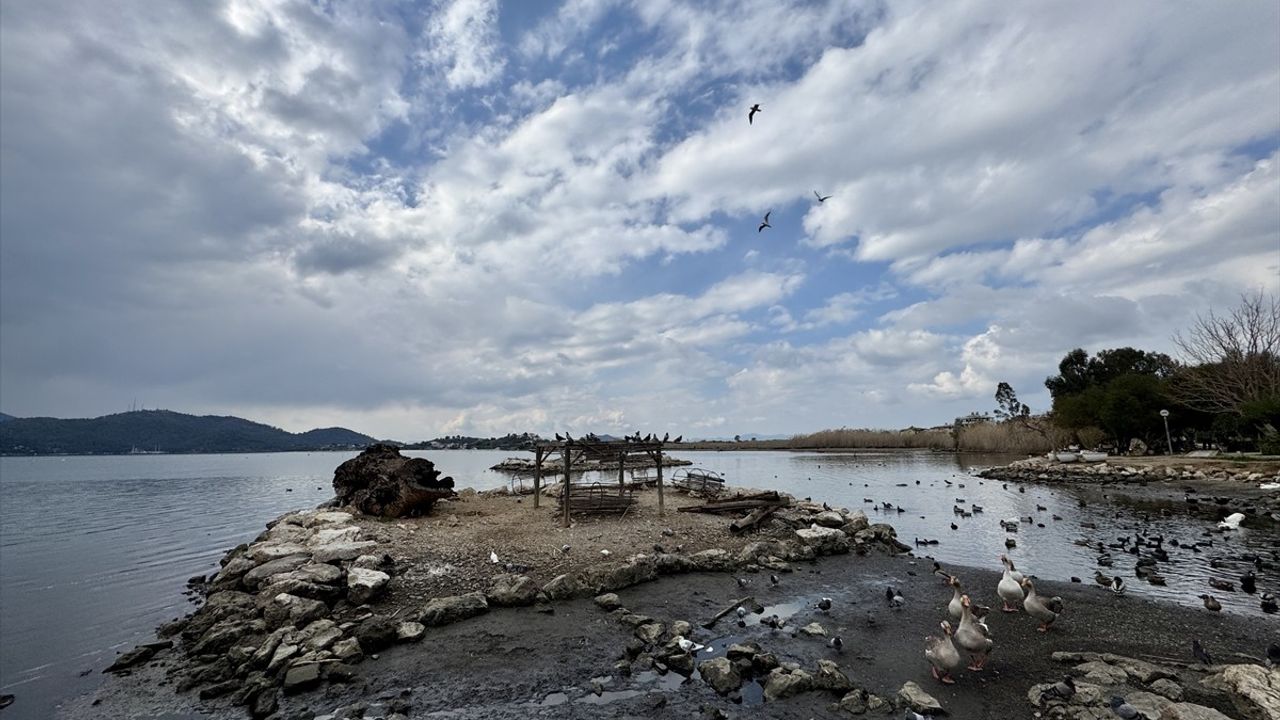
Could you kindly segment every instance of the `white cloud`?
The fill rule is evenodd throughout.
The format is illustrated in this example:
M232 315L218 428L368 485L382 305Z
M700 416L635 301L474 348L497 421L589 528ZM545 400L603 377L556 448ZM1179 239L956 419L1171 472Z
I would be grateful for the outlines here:
M501 76L505 64L499 44L497 25L499 9L497 0L451 0L439 4L425 25L426 46L419 54L420 61L443 72L448 87L455 90L482 87L491 83Z

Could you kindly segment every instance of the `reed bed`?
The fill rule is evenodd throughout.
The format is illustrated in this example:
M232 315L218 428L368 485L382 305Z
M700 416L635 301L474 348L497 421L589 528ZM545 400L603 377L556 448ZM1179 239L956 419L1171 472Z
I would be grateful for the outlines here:
M710 442L686 443L680 446L689 449L729 449L752 450L787 449L922 449L932 450L1020 454L1036 454L1050 451L1052 443L1038 432L1014 423L985 423L958 428L958 437L952 429L902 430L839 428L798 435L782 440L745 440L737 442Z

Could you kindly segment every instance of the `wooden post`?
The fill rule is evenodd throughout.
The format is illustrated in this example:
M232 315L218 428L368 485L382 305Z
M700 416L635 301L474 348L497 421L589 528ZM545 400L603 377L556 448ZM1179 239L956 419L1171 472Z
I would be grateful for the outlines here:
M658 494L658 510L660 517L664 512L664 499L663 480L662 457L661 445L656 455L657 482Z
M619 491L619 495L621 496L625 494L625 490L624 469L626 456L626 452L624 451L619 454L619 467L618 471Z
M570 524L570 494L569 490L570 484L571 460L571 442L566 442L563 449L564 463L564 478L562 492L563 511L562 524L562 528L568 528Z
M540 495L542 470L543 452L541 448L535 446L535 462L533 506L536 510L539 506L540 500Z

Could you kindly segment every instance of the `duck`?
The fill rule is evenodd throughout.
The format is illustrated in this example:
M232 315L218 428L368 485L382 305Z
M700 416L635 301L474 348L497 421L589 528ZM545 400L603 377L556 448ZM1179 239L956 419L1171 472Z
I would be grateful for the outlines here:
M1219 601L1211 595L1205 594L1198 597L1203 600L1204 607L1209 610L1215 612L1221 611L1222 607Z
M1275 595L1269 592L1264 592L1260 597L1260 607L1262 611L1269 614L1277 612L1280 608L1280 603Z
M947 607L948 613L954 621L959 622L963 614L962 600L963 592L959 578L951 575L950 584L953 589L953 597Z
M962 617L953 637L957 645L970 655L971 661L967 668L973 671L981 671L994 645L986 625L976 620L971 610L971 601L966 594L962 599Z
M1111 587L1113 583L1113 578L1110 577L1103 574L1099 571L1095 571L1095 583L1104 587Z
M1207 582L1211 587L1217 590L1227 592L1234 592L1234 582L1224 580L1216 578L1212 578Z
M997 591L1003 603L1002 611L1007 612L1017 612L1016 603L1021 602L1024 597L1022 586L1013 579L1007 556L1001 555L1000 558L1005 568L1003 575L998 584Z
M1026 590L1026 596L1024 602L1024 607L1028 614L1041 623L1037 630L1047 633L1049 625L1054 622L1063 609L1063 603L1060 597L1054 597L1046 600L1037 595L1034 584L1030 578L1024 578L1020 586Z
M1240 579L1240 586L1243 591L1251 594L1256 592L1256 575L1253 570L1248 570Z
M926 637L925 656L931 666L931 673L934 678L945 684L954 684L955 680L951 676L951 672L961 664L961 656L954 644L952 638L953 631L950 622L944 621L939 624L943 632L942 637L932 636Z

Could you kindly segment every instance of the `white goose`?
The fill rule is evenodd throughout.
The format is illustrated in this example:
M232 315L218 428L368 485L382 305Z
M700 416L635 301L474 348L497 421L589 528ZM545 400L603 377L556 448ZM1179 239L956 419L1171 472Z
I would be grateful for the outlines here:
M1005 568L997 589L998 594L1003 602L1003 612L1017 612L1016 603L1023 601L1024 595L1021 585L1012 576L1011 564L1006 555L1001 555L1000 559Z

